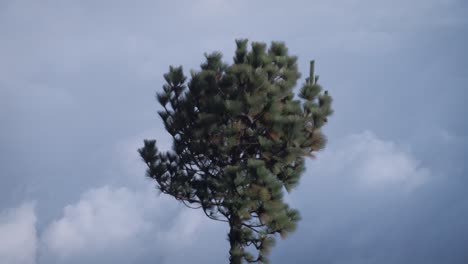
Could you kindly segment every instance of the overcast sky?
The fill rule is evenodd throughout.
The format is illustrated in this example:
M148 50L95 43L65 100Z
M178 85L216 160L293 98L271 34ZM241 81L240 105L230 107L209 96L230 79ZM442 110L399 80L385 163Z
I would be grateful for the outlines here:
M201 212L185 208L169 197L157 194L154 183L144 178L144 167L136 151L144 138L156 138L163 149L169 149L171 144L156 112L159 108L153 95L162 89L163 75L170 65L183 65L185 70L198 69L204 52L221 51L226 62L232 61L236 37L267 42L278 40L286 42L291 54L298 55L300 72L308 73L308 61L314 58L321 83L334 98L334 113L326 129L330 144L315 159L308 161L300 185L287 199L303 215L297 231L286 239L279 241L272 254L272 263L389 264L468 263L468 164L468 121L466 108L468 75L468 4L463 0L392 0L233 1L221 0L148 1L55 1L1 0L0 5L0 263L11 264L83 263L98 264L150 263L171 264L194 263L228 263L227 226L207 220Z

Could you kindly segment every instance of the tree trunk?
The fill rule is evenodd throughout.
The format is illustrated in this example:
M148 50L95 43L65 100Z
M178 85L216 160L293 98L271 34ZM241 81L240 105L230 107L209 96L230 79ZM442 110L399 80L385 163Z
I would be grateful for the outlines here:
M230 245L230 264L242 264L243 250L241 242L241 231L242 225L240 218L237 216L231 216L230 223L230 231L228 237L229 237Z

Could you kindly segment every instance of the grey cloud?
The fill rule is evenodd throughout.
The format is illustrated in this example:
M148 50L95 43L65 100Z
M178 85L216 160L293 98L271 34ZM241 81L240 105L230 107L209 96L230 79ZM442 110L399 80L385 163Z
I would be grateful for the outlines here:
M34 209L34 203L23 203L18 207L0 211L0 263L19 264L35 264L37 246L37 240L35 224L36 224L36 217Z
M65 207L63 217L53 222L45 232L44 239L48 248L61 258L86 254L93 250L98 251L103 250L109 247L118 247L118 245L126 241L131 241L137 235L142 232L147 232L151 230L151 224L144 216L148 209L147 205L153 201L147 201L125 188L120 188L114 189L107 186L102 187L102 188L91 190L84 194L79 202ZM155 211L157 207L151 206L148 211Z

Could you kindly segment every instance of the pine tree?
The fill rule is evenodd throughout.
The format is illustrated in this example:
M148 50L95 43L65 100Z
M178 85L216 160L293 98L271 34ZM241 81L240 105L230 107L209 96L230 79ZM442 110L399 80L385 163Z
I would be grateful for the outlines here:
M317 82L319 77L314 75L314 61L311 62L311 72L299 92L299 98L295 99L293 90L300 75L297 68L297 57L288 55L287 47L281 42L272 42L269 48L263 43L253 42L249 50L247 39L237 40L233 65L224 64L220 53L205 54L206 60L201 66L201 71L191 71L191 78L188 82L181 67L170 67L169 72L164 75L166 82L163 87L163 92L157 94L157 99L163 108L159 113L167 130L173 138L173 150L165 153L158 151L155 140L145 140L142 148L138 150L147 167L147 176L155 180L160 191L171 196L192 208L201 208L206 216L214 220L228 222L230 229L228 236L230 247L230 263L239 264L244 260L248 262L268 263L267 257L278 233L282 238L294 230L300 217L298 211L289 207L283 200L285 191L290 192L298 183L304 168L304 158L314 156L314 152L324 148L326 140L320 129L332 113L331 105L332 99Z

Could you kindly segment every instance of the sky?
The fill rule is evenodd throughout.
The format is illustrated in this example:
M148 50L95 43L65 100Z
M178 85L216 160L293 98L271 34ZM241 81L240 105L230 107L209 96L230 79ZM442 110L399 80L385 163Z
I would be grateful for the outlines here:
M0 6L0 264L139 263L181 264L186 263L226 263L228 256L227 225L206 219L202 212L186 208L169 197L158 193L155 184L144 177L144 166L136 152L145 138L156 138L161 149L169 150L172 144L158 116L155 93L162 90L163 75L171 65L182 65L186 71L199 69L205 52L221 51L226 62L232 62L236 38L265 42L284 41L293 55L297 54L300 72L307 73L309 60L314 59L321 83L334 98L334 113L325 129L329 144L312 160L308 160L300 184L287 198L290 205L300 210L302 219L296 232L276 244L271 255L271 263L387 264L400 263L441 263L460 264L468 262L468 164L468 120L464 104L468 98L468 3L462 0L312 0L268 1L264 0L86 1L61 1L2 0Z

